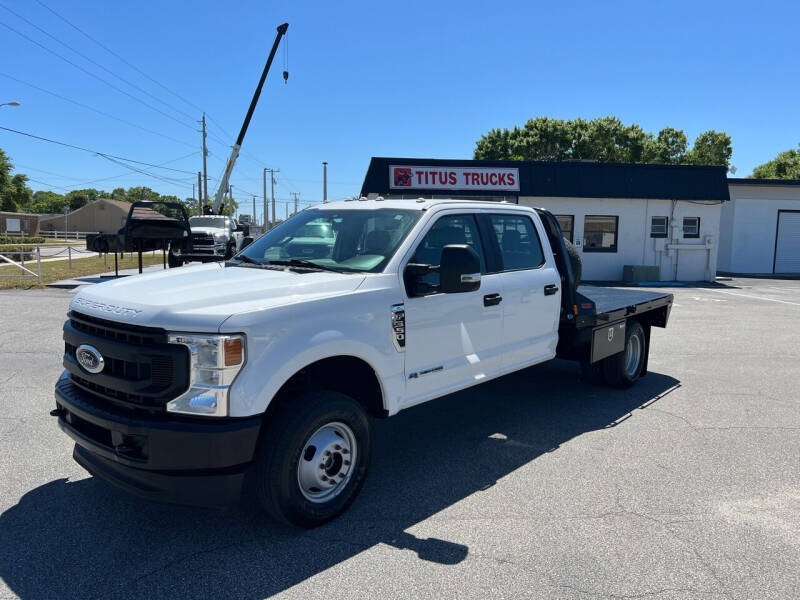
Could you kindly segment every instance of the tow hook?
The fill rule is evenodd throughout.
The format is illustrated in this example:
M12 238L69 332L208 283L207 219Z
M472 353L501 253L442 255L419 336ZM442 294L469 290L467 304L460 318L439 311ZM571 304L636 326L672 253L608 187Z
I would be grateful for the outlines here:
M66 412L61 408L57 408L49 412L50 416L57 417L61 417L65 416Z

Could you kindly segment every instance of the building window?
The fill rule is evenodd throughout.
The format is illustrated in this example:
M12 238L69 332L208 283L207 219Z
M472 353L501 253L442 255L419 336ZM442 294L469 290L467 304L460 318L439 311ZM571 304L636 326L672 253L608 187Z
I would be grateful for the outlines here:
M574 215L555 215L563 234L563 237L573 243L574 229Z
M611 216L587 215L585 218L584 231L584 252L617 252L618 224L619 216Z
M700 226L700 217L683 217L683 238L699 238Z
M539 268L545 263L544 255L538 235L530 217L506 214L494 214L489 217L500 249L503 262L503 270L508 271Z
M651 227L650 238L664 238L668 237L668 217L664 216L653 216L651 219Z

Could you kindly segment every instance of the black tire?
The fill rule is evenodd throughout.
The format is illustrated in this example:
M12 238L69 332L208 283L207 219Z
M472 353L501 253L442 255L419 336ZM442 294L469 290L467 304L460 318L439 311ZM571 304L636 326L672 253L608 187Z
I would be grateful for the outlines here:
M235 245L235 243L229 243L227 247L226 246L226 251L224 257L225 260L228 260L233 257L236 252Z
M603 362L603 373L606 383L612 387L625 388L632 386L643 374L644 366L647 354L647 342L643 327L636 320L628 320L626 324L625 345L625 350L607 358ZM631 338L637 338L632 343ZM636 354L636 358L633 358L632 354Z
M334 518L343 512L355 498L365 480L371 456L371 426L369 418L362 406L352 398L336 392L321 390L304 394L283 404L269 421L256 457L255 489L258 503L270 516L278 521L304 528L316 527ZM332 488L318 492L336 494L312 500L305 494L315 494L314 489L301 486L301 461L305 461L304 466L318 468L321 478L330 471L323 469L324 447L306 446L323 429L345 425L353 436L352 450L343 455L334 450L327 462L335 464L338 459L339 469L348 468L347 475L332 475L331 479L342 476L341 488ZM347 467L341 466L348 455L356 459Z
M184 263L182 259L176 256L172 250L168 250L168 264L169 268L174 268L183 266Z
M582 274L582 259L580 254L572 243L564 237L564 242L571 265L574 277L574 284L576 289L580 282Z

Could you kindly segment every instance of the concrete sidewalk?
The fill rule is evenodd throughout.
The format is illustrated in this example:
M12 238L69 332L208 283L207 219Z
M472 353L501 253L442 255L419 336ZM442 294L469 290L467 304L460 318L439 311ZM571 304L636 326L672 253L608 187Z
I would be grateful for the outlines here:
M113 270L110 272L67 279L54 282L46 285L47 288L74 289L83 286L96 284L112 280L117 278ZM121 269L119 272L119 277L126 277L140 274L137 267L128 269ZM163 265L152 265L143 268L142 274L155 272L163 270Z

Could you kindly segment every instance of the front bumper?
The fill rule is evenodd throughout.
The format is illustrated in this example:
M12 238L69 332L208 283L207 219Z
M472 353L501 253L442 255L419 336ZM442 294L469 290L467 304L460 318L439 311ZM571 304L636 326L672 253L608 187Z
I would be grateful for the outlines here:
M229 506L239 499L245 475L252 463L261 426L261 417L243 418L185 419L162 413L153 415L134 413L106 405L74 385L65 372L56 384L55 395L59 427L76 442L73 457L87 471L135 495L152 500L204 506Z
M215 260L224 258L228 247L227 243L220 243L216 242L212 245L195 245L191 253L176 253L177 256L185 260Z

